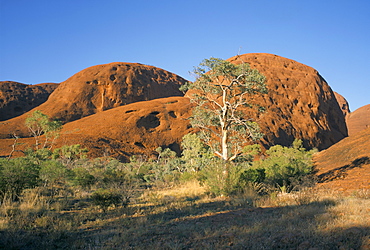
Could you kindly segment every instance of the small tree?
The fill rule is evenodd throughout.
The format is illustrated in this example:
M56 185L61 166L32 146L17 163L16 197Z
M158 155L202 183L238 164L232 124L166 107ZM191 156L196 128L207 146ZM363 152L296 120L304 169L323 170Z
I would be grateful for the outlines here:
M182 153L182 158L185 162L186 170L190 172L197 172L204 168L204 167L208 165L213 156L208 146L204 145L199 136L195 134L190 133L183 136L181 145L183 150Z
M189 94L192 102L197 104L193 111L191 119L191 124L195 127L200 128L200 134L205 143L209 145L217 156L227 162L233 160L242 153L242 147L248 139L254 141L262 137L258 124L251 119L246 117L242 109L256 107L262 112L262 107L252 104L249 98L254 95L267 93L267 89L265 83L265 77L245 63L237 65L231 63L227 61L215 58L210 58L203 61L199 66L195 68L194 72L198 78L194 83L189 83L181 87L181 91L192 90Z
M59 137L59 133L62 127L62 123L59 121L53 120L55 121L51 121L48 116L44 114L41 111L37 110L32 113L32 115L27 118L25 124L35 139L35 146L36 150L38 150L40 145L40 137L41 135L45 135L45 140L42 146L42 149L46 147L49 140L50 138L52 141L50 148L51 148L53 143L55 139Z

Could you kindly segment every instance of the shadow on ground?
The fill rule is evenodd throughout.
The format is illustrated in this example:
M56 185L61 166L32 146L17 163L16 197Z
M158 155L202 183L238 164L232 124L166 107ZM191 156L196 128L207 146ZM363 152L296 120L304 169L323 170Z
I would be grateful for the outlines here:
M261 208L251 207L232 207L225 202L216 202L201 204L190 204L186 207L169 209L162 208L166 211L144 216L137 213L127 216L117 217L117 213L113 216L114 211L109 211L104 220L90 227L72 231L65 230L57 233L49 234L45 231L39 230L23 230L15 232L0 231L0 248L7 249L148 249L254 249L307 249L311 248L324 249L361 249L370 243L370 227L337 228L327 231L321 228L335 219L335 215L327 211L336 204L333 200L325 200L318 202L313 202L303 205ZM18 239L22 239L21 243Z
M318 182L320 183L329 182L339 178L344 178L347 174L348 171L355 168L360 168L364 165L370 164L370 158L368 157L362 157L355 160L350 164L340 167L331 170L318 176Z

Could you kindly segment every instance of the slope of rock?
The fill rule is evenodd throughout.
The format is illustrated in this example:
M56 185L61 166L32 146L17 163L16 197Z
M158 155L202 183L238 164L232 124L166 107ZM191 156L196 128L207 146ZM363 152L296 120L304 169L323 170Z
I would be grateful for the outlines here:
M346 116L346 120L348 129L349 136L352 136L365 129L370 127L370 104L364 106L359 108L353 112L350 113Z
M135 63L111 63L109 64L99 65L90 67L79 72L60 84L58 88L51 94L48 100L36 108L50 117L58 119L65 123L79 119L89 115L120 106L135 102L167 97L184 95L179 88L186 80L174 74L159 68ZM4 138L8 137L10 132L12 133L16 132L18 136L27 136L28 134L23 125L25 120L29 114L24 115L7 121L2 124L0 128L0 138Z
M0 81L0 121L7 120L20 115L38 106L47 100L50 94L57 88L58 84L54 83L46 83L33 85L29 85L11 81Z
M344 139L327 149L318 153L314 156L314 160L318 178L319 178L319 186L332 189L346 192L361 189L370 189L370 127Z
M180 148L181 138L192 130L187 119L191 111L191 105L188 98L184 97L170 97L147 101L133 103L108 110L65 124L55 147L59 147L63 145L81 144L83 147L87 147L91 157L112 156L124 161L128 160L129 156L139 154L151 155L157 147L168 147L180 154ZM10 139L2 139L0 142L0 156L8 156L14 140ZM21 143L17 148L23 150L34 143L33 138L22 138L17 141Z
M269 93L261 97L256 97L254 102L258 103L266 108L266 112L258 118L254 112L247 114L259 122L262 131L265 135L264 140L267 145L281 144L282 145L290 145L295 138L300 138L304 141L304 145L311 148L315 147L321 150L329 147L347 136L347 130L343 113L330 87L315 69L292 60L275 55L260 53L252 53L230 58L229 61L237 64L244 62L249 63L251 67L260 71L267 78L266 83L268 87Z

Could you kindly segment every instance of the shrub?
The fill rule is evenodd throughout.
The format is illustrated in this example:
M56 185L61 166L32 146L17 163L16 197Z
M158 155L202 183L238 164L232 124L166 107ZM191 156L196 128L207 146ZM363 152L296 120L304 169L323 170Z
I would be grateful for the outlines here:
M78 167L74 169L73 170L73 175L72 180L74 184L79 185L83 187L87 187L90 188L95 182L96 181L94 176L90 174L88 170L83 167Z
M249 168L241 172L240 177L240 184L247 183L260 183L264 181L266 176L265 169L259 168Z
M312 157L316 150L306 151L302 146L302 140L295 140L292 147L285 147L278 145L271 147L266 153L268 157L255 162L253 165L254 169L264 169L265 173L265 182L274 185L281 186L285 186L285 188L293 183L298 184L308 175L312 173L313 169Z
M209 193L216 196L223 195L228 196L237 192L240 186L239 181L240 183L240 176L244 168L242 164L236 164L232 162L227 162L217 158L212 159L214 160L210 160L206 167L201 171L200 178L201 183L205 184L208 188Z
M55 186L58 184L62 184L63 187L65 187L65 181L67 177L68 173L68 171L66 167L60 162L55 160L47 160L43 162L42 162L40 166L40 169L39 176L45 187L50 187L52 196L56 195L56 191Z
M73 145L65 145L60 148L55 149L52 156L54 159L58 159L64 163L66 166L71 165L78 160L87 158L87 154L88 150L85 148L81 148L80 144L75 144Z
M106 211L108 207L112 205L116 206L120 205L127 206L129 202L129 199L123 199L123 196L118 192L114 190L103 189L99 189L93 193L91 197L94 204L100 207L105 211Z
M20 195L24 189L29 188L35 187L38 183L39 177L39 166L27 158L23 157L8 160L2 159L0 161L0 199L2 200L7 197L13 200L18 199Z
M39 176L40 174L40 179L46 183L53 184L57 183L59 181L63 181L67 176L67 168L60 162L53 160L48 160L41 163L40 169Z
M182 155L182 159L184 162L185 170L189 172L196 172L202 170L206 166L213 155L209 147L202 142L198 135L189 133L185 135L182 139L181 145L183 149Z

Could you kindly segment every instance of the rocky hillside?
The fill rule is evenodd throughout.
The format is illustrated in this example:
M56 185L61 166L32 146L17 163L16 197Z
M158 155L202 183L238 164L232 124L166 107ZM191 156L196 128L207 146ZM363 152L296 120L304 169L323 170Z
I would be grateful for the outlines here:
M57 88L58 84L54 83L46 83L34 85L29 85L11 81L0 81L0 121L4 121L23 114L28 111L38 106L46 101L51 93Z
M60 85L50 96L48 100L36 108L50 117L61 120L65 123L73 121L100 112L113 108L139 101L143 101L166 97L183 95L179 88L186 80L174 74L159 68L135 63L111 63L109 64L99 65L87 68L79 72L60 84ZM15 132L18 135L23 137L28 136L28 132L23 125L28 114L24 115L8 121L1 126L0 131L0 138L7 137Z
M330 188L346 192L350 192L354 190L363 189L370 189L370 127L359 132L344 139L327 149L316 154L314 158L320 185L325 188Z
M249 63L251 67L259 70L267 79L266 83L269 91L268 95L256 99L255 102L265 107L267 112L258 118L253 112L248 115L258 121L265 136L264 140L267 145L273 145L277 144L286 145L290 145L295 138L299 138L303 139L305 146L310 148L315 147L321 150L329 147L342 139L348 135L344 116L332 90L322 76L315 69L290 59L270 54L256 53L233 57L227 60L237 64L244 62Z
M346 117L346 119L348 130L349 136L352 136L367 128L370 128L370 104L364 106L359 108L353 112L349 113Z

